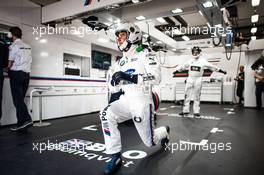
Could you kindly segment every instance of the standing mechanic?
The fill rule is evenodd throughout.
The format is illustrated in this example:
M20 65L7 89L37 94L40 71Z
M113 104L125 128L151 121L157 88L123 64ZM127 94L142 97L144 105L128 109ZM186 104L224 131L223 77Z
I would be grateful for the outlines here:
M111 101L109 105L100 112L100 116L101 120L107 154L111 154L111 160L106 165L105 170L105 174L110 174L117 170L120 166L122 162L121 155L121 139L120 132L118 128L118 124L127 120L132 119L141 138L145 145L150 147L160 143L164 147L169 141L169 126L163 126L156 129L153 128L154 106L152 96L151 85L160 83L160 66L155 57L146 49L141 44L142 34L137 25L126 23L119 26L115 33L116 34L118 47L123 54L123 57L118 61L114 67L114 72L110 81L112 86L119 86L120 90L119 97L115 97L115 99Z
M172 73L175 74L184 70L188 70L188 76L185 89L185 99L184 103L183 112L180 113L180 115L188 115L190 112L190 103L192 94L193 92L194 97L193 112L196 117L200 116L200 99L202 84L202 77L205 69L209 69L212 71L218 71L218 72L226 74L226 71L224 71L214 66L206 60L202 58L201 57L200 52L201 54L201 50L199 47L195 46L192 48L192 52L193 58L189 61L184 64L177 67L176 66L176 70Z
M9 48L9 58L8 65L11 91L12 95L13 102L16 109L17 124L16 126L11 128L11 130L16 131L24 130L25 129L32 126L33 124L31 117L29 113L26 105L24 101L25 96L29 85L31 66L32 59L31 52L31 47L23 42L21 39L22 37L22 30L18 27L12 27L9 31L9 37L12 38L13 42L11 46Z
M243 96L244 86L244 76L245 78L244 71L244 66L242 65L238 68L240 69L240 73L238 75L235 79L237 82L237 89L236 94L239 98L239 105L241 105L244 100Z
M255 62L254 63L251 67L254 72L253 73L253 74L255 78L256 92L255 90L256 100L256 104L257 104L256 108L257 110L261 110L262 106L262 94L264 91L264 49L263 51L260 58Z

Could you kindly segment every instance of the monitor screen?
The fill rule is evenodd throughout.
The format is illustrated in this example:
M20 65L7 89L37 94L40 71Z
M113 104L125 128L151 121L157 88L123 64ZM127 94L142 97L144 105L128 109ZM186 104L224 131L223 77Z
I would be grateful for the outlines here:
M111 65L111 54L98 51L94 50L92 52L92 68L95 68L104 70L108 70Z

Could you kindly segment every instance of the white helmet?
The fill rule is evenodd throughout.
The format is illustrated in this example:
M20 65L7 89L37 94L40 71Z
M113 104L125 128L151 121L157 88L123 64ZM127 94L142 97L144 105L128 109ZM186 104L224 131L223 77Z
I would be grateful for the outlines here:
M132 44L137 44L141 42L142 38L142 33L138 26L135 25L130 23L124 23L117 27L117 29L115 31L115 35L118 36L120 32L127 32L127 38L123 44L119 46L118 47L120 51L128 51Z

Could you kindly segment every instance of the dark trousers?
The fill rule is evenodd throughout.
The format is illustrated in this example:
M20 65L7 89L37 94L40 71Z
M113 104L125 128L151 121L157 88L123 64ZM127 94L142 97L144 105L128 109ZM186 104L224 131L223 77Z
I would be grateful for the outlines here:
M17 123L18 126L20 126L24 124L27 121L31 120L31 117L29 113L26 105L24 101L25 96L28 88L30 78L29 73L26 73L22 71L9 71L10 84L13 102L16 109Z
M3 92L1 91L3 91L4 77L3 75L0 75L0 120L2 116L2 96Z
M262 94L264 91L264 82L256 82L256 90L255 95L256 93L256 99L257 107L259 110L262 106Z
M243 103L241 102L244 101L243 95L244 87L244 82L238 82L237 91L236 93L239 98L239 104Z

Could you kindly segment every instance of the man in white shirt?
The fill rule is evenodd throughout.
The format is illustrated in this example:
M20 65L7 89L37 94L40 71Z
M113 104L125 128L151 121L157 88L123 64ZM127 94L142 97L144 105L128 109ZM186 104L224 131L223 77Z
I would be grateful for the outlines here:
M17 126L12 128L11 129L11 130L16 131L24 130L33 125L33 123L24 100L28 87L30 78L31 64L32 60L31 51L31 47L23 42L21 39L22 35L22 30L18 27L12 27L9 31L9 37L11 37L13 41L12 45L9 48L9 56L8 65L11 91L12 95L13 102L16 109L17 122Z

